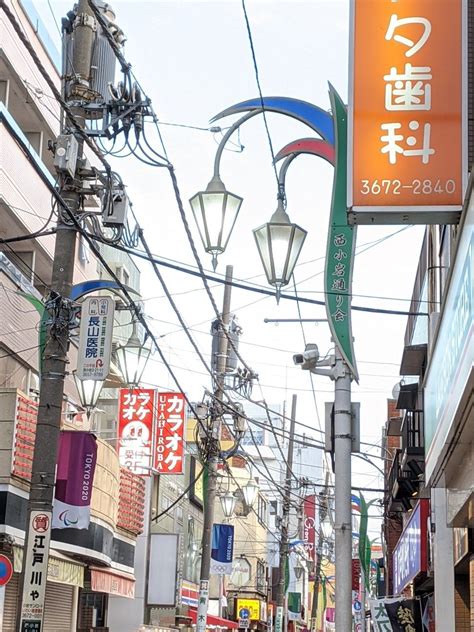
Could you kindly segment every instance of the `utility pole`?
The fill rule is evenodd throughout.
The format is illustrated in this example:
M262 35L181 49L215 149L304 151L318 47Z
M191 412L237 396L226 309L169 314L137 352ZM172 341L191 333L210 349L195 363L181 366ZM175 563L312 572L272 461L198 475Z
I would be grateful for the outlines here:
M287 613L284 612L285 598L285 572L288 561L288 541L289 519L291 500L291 482L293 461L294 441L297 396L293 394L292 399L291 417L289 435L288 453L284 491L281 526L281 535L279 551L279 579L276 594L276 603L275 632L286 632L287 626Z
M351 575L352 553L351 502L351 458L352 436L351 389L351 374L336 343L335 350L335 358L334 377L335 381L334 426L335 476L335 576L336 592L335 596L336 632L349 632L352 628L352 579Z
M217 479L217 464L219 453L219 444L222 414L222 402L224 391L224 385L228 351L228 339L224 332L218 331L218 345L216 363L215 388L213 402L211 409L211 417L210 434L205 437L207 457L204 467L207 472L207 487L205 491L204 506L202 546L198 611L197 615L196 632L205 632L206 627L209 595L210 565L211 559L212 533L216 495ZM226 266L226 273L222 317L222 323L227 332L230 318L230 306L233 270L233 266Z
M65 211L58 206L59 215L57 227L50 294L46 303L49 314L48 333L42 368L34 455L27 515L22 573L21 607L18 619L18 631L32 630L42 632L50 541L55 477L63 402L64 384L68 361L67 354L72 313L72 305L69 299L73 280L76 246L76 230ZM75 41L73 61L76 74L82 77L89 77L95 20L86 0L79 0L79 15L84 17L75 27ZM61 173L60 184L60 193L74 216L79 211L81 200L81 180L76 170L73 178ZM81 138L76 138L78 146L78 164L82 154L83 143ZM78 115L80 125L84 128L84 119ZM67 127L63 125L62 131L68 133Z
M334 523L335 537L335 613L336 617L335 626L336 632L349 632L352 628L352 532L351 509L351 458L353 433L351 394L351 372L337 344L335 346L335 355L328 359L319 360L319 351L316 344L307 344L304 352L293 356L294 363L315 374L330 377L335 383L334 410L335 502L335 519ZM331 365L330 369L322 368Z
M319 531L318 543L316 551L316 564L313 588L313 596L311 612L311 632L316 632L319 595L319 591L323 549L324 537L322 531L321 525L328 511L328 503L327 494L329 478L329 473L326 472L325 486L319 495L320 497L320 508Z

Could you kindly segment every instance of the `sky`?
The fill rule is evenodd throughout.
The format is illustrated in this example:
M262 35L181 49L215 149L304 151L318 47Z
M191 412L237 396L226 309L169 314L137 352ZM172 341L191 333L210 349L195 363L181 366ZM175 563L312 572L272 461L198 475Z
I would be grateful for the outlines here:
M117 22L127 35L125 54L157 114L168 158L174 165L191 230L203 265L212 273L210 258L203 250L187 199L205 188L212 175L214 155L222 134L207 131L212 117L235 103L259 96L241 0L149 2L118 0L111 3L117 14ZM328 80L348 102L349 0L309 1L246 0L263 95L296 97L329 110ZM315 393L308 373L293 366L292 355L303 350L306 342L317 342L322 356L332 348L327 324L295 323L265 324L264 319L325 318L324 307L302 304L282 299L278 306L274 298L234 289L230 301L243 329L239 352L259 376L252 397L275 405L290 402L293 392L298 396L296 419L314 430L301 427L297 430L321 439L319 431L324 425L324 402L332 400L334 384L327 378L314 376ZM226 265L233 265L234 278L267 287L251 230L267 221L276 208L276 186L271 155L261 115L245 123L228 145L221 162L221 177L229 190L245 198L227 251L219 259L217 274L224 275ZM352 304L387 309L408 310L423 236L423 227L363 226L358 228ZM353 400L361 402L361 440L379 445L393 386L400 380L399 372L406 322L405 316L353 312L354 345L361 383L353 385ZM287 174L286 187L289 217L309 232L295 272L298 296L322 300L324 262L332 184L332 168L319 158L304 155L293 162ZM196 266L182 223L167 170L148 167L131 157L110 161L123 178L151 249L157 256L191 266ZM148 320L180 382L192 400L201 400L205 389L210 389L210 379L182 330L150 266L142 265L142 294ZM211 347L210 324L215 315L200 279L161 267L165 281L200 350L209 361ZM314 134L302 124L270 112L267 117L272 144L276 152L291 140ZM59 41L57 24L73 3L37 0L36 5L53 38ZM376 469L353 457L353 480L356 485L380 488L383 480ZM176 387L156 353L145 378L165 389ZM210 283L217 305L222 305L223 287ZM380 533L379 520L371 523L372 534ZM222 119L216 124L227 127L236 119ZM152 135L154 148L163 151L158 138ZM362 447L366 452L381 455L377 448ZM284 291L294 295L292 283Z

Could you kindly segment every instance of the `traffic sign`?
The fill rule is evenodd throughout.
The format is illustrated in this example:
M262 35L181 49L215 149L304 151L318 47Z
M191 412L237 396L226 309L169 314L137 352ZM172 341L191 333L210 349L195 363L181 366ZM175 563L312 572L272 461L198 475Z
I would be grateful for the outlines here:
M361 611L361 602L359 600L355 600L353 604L353 608L355 612Z
M12 563L9 558L2 554L0 554L0 586L5 586L10 580L13 574L13 567Z
M250 625L250 621L248 617L240 617L238 622L239 628L248 629Z
M242 619L249 619L250 615L250 610L247 608L241 608L239 611L239 618Z

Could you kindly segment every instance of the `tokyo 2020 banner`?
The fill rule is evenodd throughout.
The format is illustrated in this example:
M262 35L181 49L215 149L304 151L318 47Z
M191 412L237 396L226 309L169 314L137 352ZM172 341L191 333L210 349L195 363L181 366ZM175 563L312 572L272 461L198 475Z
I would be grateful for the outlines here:
M90 521L90 507L97 454L97 444L94 435L86 432L61 431L60 440L55 492L52 527L59 529L69 528L80 529L88 529Z

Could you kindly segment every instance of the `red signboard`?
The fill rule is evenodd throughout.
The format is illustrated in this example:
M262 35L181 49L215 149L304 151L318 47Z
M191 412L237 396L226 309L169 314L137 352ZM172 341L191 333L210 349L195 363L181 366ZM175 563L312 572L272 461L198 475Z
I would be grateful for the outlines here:
M162 474L183 474L184 440L185 416L185 399L183 393L161 393L158 395L157 410L157 417L155 423L155 441L153 457L153 469Z
M309 558L313 563L315 560L316 538L316 495L305 496L304 503L304 516L303 535L304 545Z
M130 470L136 474L145 475L151 475L151 467L153 440L153 427L155 408L155 390L151 389L135 388L137 389L121 389L119 399L118 424L118 449L120 465Z

